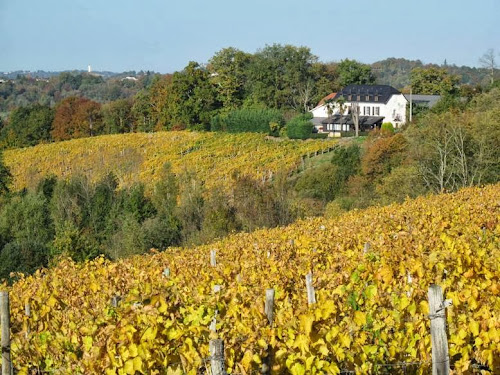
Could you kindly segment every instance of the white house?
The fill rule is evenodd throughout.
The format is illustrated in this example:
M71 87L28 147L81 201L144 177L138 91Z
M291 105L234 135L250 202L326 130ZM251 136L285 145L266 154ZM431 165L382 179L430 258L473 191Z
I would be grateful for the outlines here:
M406 108L408 101L403 94L393 87L386 85L349 85L337 93L333 93L322 99L318 105L311 111L316 129L320 132L339 133L347 131L353 131L354 128L350 114L354 102L358 106L360 130L369 130L381 126L382 122L391 122L395 128L402 126L406 121Z

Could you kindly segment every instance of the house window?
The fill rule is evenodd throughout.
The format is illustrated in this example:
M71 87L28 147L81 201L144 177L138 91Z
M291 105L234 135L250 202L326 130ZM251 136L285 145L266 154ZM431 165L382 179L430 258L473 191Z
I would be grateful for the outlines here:
M366 95L365 100L368 101L369 101L369 95Z
M379 116L380 114L380 107L374 107L373 110L373 115L375 116Z
M374 101L377 102L379 101L379 96L377 95L374 96Z
M360 95L357 95L357 101L360 101L361 100L360 97L361 99Z
M335 131L341 131L341 125L339 124L335 124Z
M351 101L352 99L352 95L348 95L348 100Z
M366 106L367 107L364 107L363 115L368 116L370 116L370 107Z

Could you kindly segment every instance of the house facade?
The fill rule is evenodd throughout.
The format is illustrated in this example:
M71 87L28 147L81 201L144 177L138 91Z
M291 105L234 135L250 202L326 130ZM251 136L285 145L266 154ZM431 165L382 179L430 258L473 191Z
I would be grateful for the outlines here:
M349 131L354 131L354 126L350 115L353 105L356 106L359 114L359 124L361 130L369 130L378 127L384 122L391 122L396 129L406 123L406 108L408 101L403 94L393 87L386 85L349 85L337 93L331 94L323 99L311 112L313 115L313 121L318 132L339 133Z

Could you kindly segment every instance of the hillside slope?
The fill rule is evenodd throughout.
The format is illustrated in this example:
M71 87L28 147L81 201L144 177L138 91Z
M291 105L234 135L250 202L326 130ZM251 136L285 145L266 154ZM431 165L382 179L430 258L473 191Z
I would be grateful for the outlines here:
M112 263L101 258L81 265L66 260L56 268L21 279L12 288L13 358L16 368L39 367L47 372L57 369L65 373L147 374L184 372L193 374L206 366L211 321L216 315L218 335L225 341L227 370L234 374L256 374L268 352L272 351L272 365L276 373L308 374L337 373L342 369L365 373L380 371L382 365L394 373L404 362L414 373L429 373L431 351L428 314L427 291L430 284L438 282L454 305L447 310L451 364L456 373L473 373L472 361L485 364L494 372L500 370L500 184L483 188L469 188L456 193L417 199L403 204L351 212L332 221L320 218L301 221L287 227L235 235L216 243L191 249L170 249L165 252L127 259ZM269 327L263 311L266 288L275 288L274 327ZM311 270L318 303L308 307L304 277ZM117 308L109 306L113 294L123 299ZM24 303L30 303L32 315L29 321L24 315ZM210 267L210 252L216 249L217 265ZM221 292L214 292L214 285L221 285ZM171 275L162 275L168 266ZM29 324L32 333L24 336Z
M13 186L15 190L28 186L34 186L44 176L50 174L66 177L74 173L82 173L88 175L92 181L96 181L109 172L113 172L117 177L121 186L127 186L135 182L143 182L147 184L156 181L164 163L171 162L174 172L179 172L185 169L196 171L209 187L223 181L229 183L232 174L237 171L259 179L266 178L281 169L288 171L299 165L302 155L326 149L335 145L337 141L332 139L300 141L267 139L264 134L244 133L237 134L186 132L173 132L141 133L110 135L80 139L6 151L4 155L6 165L10 168L14 178Z

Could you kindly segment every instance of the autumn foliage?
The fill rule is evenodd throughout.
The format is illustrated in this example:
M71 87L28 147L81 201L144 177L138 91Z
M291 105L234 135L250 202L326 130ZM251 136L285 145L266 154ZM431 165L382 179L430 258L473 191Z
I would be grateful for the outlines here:
M57 105L51 134L53 139L57 141L92 136L100 134L102 130L103 126L101 111L101 105L98 103L86 98L74 97L70 97L63 100Z
M446 312L451 364L455 374L474 374L474 364L488 367L495 374L500 368L500 320L498 314L500 287L498 278L500 225L498 213L500 184L481 188L470 188L451 194L422 198L402 204L348 213L332 220L321 218L302 221L288 227L235 235L214 244L188 249L175 248L164 252L112 262L100 258L80 264L65 260L57 267L22 278L10 288L12 324L12 356L15 369L21 374L40 372L119 374L195 374L206 370L211 321L216 317L217 335L224 340L227 371L231 374L258 374L265 359L272 352L272 373L309 374L339 374L341 370L364 374L375 373L405 363L416 374L430 374L431 348L429 310L426 293L430 284L438 283L453 304ZM270 327L263 310L266 288L275 288L274 326ZM317 303L308 307L305 287L305 274L312 274ZM216 248L217 266L210 267L210 252ZM31 304L31 318L24 315L25 303ZM115 294L122 299L115 308L110 301ZM166 266L171 271L168 277L162 274ZM221 285L220 292L214 292L214 285Z

